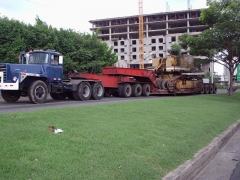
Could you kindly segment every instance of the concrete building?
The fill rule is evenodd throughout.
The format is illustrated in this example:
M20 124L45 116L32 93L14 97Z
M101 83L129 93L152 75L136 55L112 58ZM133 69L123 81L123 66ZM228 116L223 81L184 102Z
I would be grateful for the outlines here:
M200 23L199 19L200 13L200 9L193 10L188 10L171 12L167 12L151 14L144 14L144 61L145 67L150 66L154 57L164 57L168 54L167 50L171 49L171 45L178 42L178 37L184 33L188 33L190 34L197 35L209 27L207 27ZM118 57L118 61L114 66L121 67L126 67L139 68L139 46L138 42L139 34L138 30L139 26L138 21L138 15L133 16L119 17L113 18L93 20L89 21L92 25L91 31L99 30L99 37L109 45L116 53Z

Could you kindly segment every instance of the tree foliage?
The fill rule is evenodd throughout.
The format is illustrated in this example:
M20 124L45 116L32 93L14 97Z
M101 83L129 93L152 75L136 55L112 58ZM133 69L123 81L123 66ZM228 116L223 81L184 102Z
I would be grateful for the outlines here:
M71 29L57 29L49 26L44 22L37 16L35 20L36 20L35 25L26 24L22 22L12 19L11 20L6 17L0 17L0 58L1 56L0 62L14 63L18 63L18 56L20 52L24 51L28 48L45 50L48 49L53 49L61 53L64 57L64 71L66 72L69 70L74 69L78 71L85 71L98 73L101 72L101 68L105 66L110 66L117 62L117 57L115 53L113 53L112 48L109 48L106 43L101 41L98 37L98 33L89 34L76 32Z
M194 36L185 34L179 38L181 45L188 45L191 54L196 55L206 56L210 60L217 63L221 64L226 67L229 71L230 75L230 85L232 84L233 74L240 62L240 0L208 0L206 5L209 5L209 8L201 10L200 21L204 24L209 26L209 29L205 30L198 37ZM232 86L231 86L230 93L230 97L232 94Z

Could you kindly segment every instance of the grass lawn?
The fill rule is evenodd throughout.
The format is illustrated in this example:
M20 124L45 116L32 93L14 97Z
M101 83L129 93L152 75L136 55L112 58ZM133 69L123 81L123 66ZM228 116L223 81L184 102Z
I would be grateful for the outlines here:
M0 179L20 180L21 179L43 180L52 179L77 180L81 179L88 180L122 180L126 179L131 180L147 180L160 179L170 171L176 168L187 160L193 157L196 152L211 142L212 140L240 118L240 93L234 93L234 97L230 97L225 94L190 96L171 98L163 98L151 100L140 100L133 102L114 103L102 105L93 105L59 109L37 110L39 111L17 113L1 114L0 119ZM53 125L64 130L64 134L56 135L48 131L48 125Z

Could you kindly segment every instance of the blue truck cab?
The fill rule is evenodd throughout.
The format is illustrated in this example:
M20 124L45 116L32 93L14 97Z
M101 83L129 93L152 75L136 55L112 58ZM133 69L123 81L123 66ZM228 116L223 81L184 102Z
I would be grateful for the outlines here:
M29 59L28 64L22 64L25 62L21 60L21 64L0 63L0 88L3 99L8 102L14 102L18 100L22 96L29 96L30 101L34 103L41 103L45 102L48 93L61 92L63 91L62 85L63 71L63 57L60 53L53 51L47 51L37 50L29 53Z
M21 96L27 96L32 103L36 104L40 104L45 102L49 93L54 100L62 100L66 98L81 101L86 100L93 99L97 100L102 98L104 93L104 88L100 80L94 79L78 78L70 79L70 78L63 80L63 56L59 53L54 51L46 50L48 51L36 50L29 53L28 65L24 62L24 53L21 54L20 64L0 63L0 87L2 98L7 102L12 103L18 101Z

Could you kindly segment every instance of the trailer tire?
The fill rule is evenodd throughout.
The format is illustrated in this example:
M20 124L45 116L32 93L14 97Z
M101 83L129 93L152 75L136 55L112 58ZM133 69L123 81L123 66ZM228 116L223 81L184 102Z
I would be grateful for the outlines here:
M209 85L204 85L204 94L209 94Z
M205 90L204 85L199 93L202 94L204 94L204 88Z
M19 100L20 96L20 92L19 91L11 90L1 90L1 94L3 99L7 102L9 103L13 103Z
M137 97L141 96L142 92L142 86L141 85L137 83L138 84L134 84L132 87L132 95L133 97Z
M90 98L92 93L91 89L91 85L87 82L84 82L80 83L77 90L76 95L78 99L83 101L91 99Z
M125 83L124 85L123 83L122 90L122 94L121 92L122 97L127 98L131 96L132 92L132 88L130 84L129 83Z
M161 83L161 88L165 90L167 89L167 80L163 80Z
M149 96L150 94L150 85L148 84L144 84L142 87L142 95L145 96Z
M104 88L102 84L103 83L98 83L100 82L92 84L92 94L91 98L95 100L99 100L102 99L102 98L104 94Z
M216 94L217 92L217 86L214 85L213 89L213 93Z
M29 87L28 92L28 96L30 101L35 104L41 104L45 102L46 102L47 97L48 93L47 85L45 84L46 83L40 80L35 80L37 81L33 81Z
M120 84L118 88L118 96L121 97L122 97L122 90L123 84Z
M163 79L162 78L158 78L156 81L159 89L162 89L162 86L161 86Z
M214 88L213 90L213 85L209 85L209 94L213 94Z
M57 100L62 100L66 99L67 95L64 93L50 93L50 97L51 95L52 99Z

